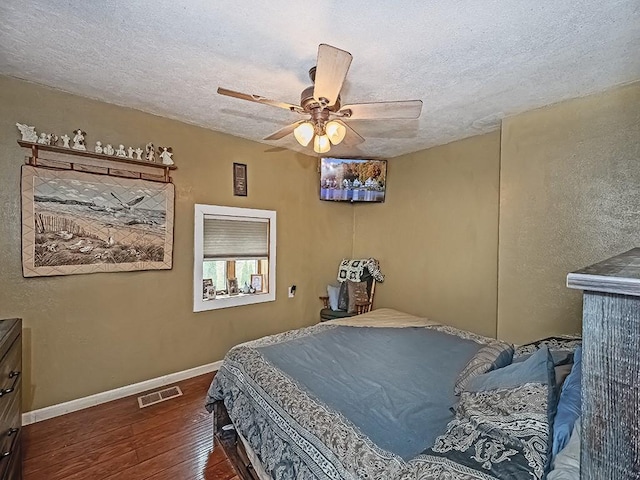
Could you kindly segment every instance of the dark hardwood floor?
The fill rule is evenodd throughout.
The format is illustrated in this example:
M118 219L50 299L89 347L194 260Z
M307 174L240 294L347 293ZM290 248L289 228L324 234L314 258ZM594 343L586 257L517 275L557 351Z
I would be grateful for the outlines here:
M116 480L239 480L221 448L217 446L212 453L212 417L204 408L204 399L214 374L207 374L177 383L183 391L183 396L141 409L138 406L137 395L117 400L87 409L26 426L23 431L23 480Z

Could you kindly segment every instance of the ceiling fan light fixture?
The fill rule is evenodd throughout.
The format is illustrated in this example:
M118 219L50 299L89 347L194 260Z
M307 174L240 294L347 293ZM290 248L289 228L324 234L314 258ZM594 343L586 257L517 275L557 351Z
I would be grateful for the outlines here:
M330 145L330 141L327 135L316 135L314 139L314 151L317 153L325 153L329 151L331 147Z
M333 145L337 145L343 141L345 137L346 133L346 127L339 122L334 120L332 120L326 124L326 134Z
M309 122L303 122L294 129L294 135L299 144L305 147L308 145L313 138L315 132L313 124Z

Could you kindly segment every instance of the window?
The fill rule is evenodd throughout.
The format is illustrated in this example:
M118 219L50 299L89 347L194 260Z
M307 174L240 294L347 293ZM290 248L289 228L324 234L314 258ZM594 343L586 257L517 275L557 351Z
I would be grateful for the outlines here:
M244 288L247 286L251 285L251 275L258 274L259 270L259 260L237 260L235 263L235 272L239 287Z
M275 300L276 240L276 211L195 204L194 250L194 312L271 301ZM256 292L251 286L258 284L263 287ZM255 282L257 275L261 281Z
M227 270L227 261L207 260L206 257L203 261L203 272L202 279L212 279L212 286L216 286L216 291L226 288Z

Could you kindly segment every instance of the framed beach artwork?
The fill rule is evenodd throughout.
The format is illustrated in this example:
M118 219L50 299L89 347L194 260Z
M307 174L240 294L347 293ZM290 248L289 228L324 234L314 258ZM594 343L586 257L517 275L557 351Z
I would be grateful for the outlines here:
M172 269L174 209L174 185L138 179L123 178L66 170L53 170L24 165L22 169L22 251L23 275L27 277L163 269Z

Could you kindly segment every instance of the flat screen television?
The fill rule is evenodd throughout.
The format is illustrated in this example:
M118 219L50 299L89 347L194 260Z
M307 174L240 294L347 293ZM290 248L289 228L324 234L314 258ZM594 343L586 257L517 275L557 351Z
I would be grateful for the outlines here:
M320 200L355 202L384 202L385 198L387 165L387 160L380 160L357 158L344 158L326 157L321 159Z

